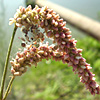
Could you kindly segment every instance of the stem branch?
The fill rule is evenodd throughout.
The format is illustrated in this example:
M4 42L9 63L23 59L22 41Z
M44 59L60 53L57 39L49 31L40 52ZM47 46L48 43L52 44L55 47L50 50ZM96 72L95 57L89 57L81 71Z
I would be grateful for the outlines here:
M14 38L17 28L17 26L15 25L12 36L10 42L7 54L5 64L2 78L1 85L0 98L0 100L4 99L3 98L3 93L5 80L6 78L7 70L9 59L10 54L13 42Z
M5 100L7 97L9 93L9 91L15 78L15 76L12 76L12 77L9 83L4 96L3 100Z

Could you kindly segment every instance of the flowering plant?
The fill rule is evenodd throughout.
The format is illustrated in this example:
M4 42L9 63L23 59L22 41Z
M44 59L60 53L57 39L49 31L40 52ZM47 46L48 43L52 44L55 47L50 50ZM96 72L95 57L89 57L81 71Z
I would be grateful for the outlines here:
M33 63L36 67L38 62L42 61L42 59L47 59L45 60L52 59L57 61L61 61L60 60L64 63L67 63L69 67L72 66L73 68L74 73L79 75L78 76L80 77L80 81L85 84L87 90L88 88L92 95L99 94L100 94L100 89L99 85L95 82L95 78L94 77L95 75L90 72L90 69L93 68L89 66L91 65L87 63L85 58L83 58L81 53L82 51L82 49L77 49L76 46L77 41L73 38L70 37L72 37L71 32L68 27L67 29L66 26L66 22L64 22L62 18L51 9L45 6L46 7L39 8L37 5L33 10L31 6L29 6L25 9L24 7L19 7L19 8L14 16L14 18L11 18L9 24L15 23L15 27L13 32L13 36L12 36L9 48L7 58L4 69L4 72L1 84L1 96L0 100L5 100L7 96L12 83L16 76L20 76L27 71L27 66L31 67ZM24 38L19 37L22 41L21 45L24 48L22 52L17 52L16 58L11 61L10 62L12 67L11 68L12 77L10 82L9 83L8 87L4 96L3 95L4 84L6 75L8 62L11 49L15 33L17 29L17 28L21 28L22 31L25 36ZM46 37L52 39L52 43L50 46L48 41L45 44L45 39Z

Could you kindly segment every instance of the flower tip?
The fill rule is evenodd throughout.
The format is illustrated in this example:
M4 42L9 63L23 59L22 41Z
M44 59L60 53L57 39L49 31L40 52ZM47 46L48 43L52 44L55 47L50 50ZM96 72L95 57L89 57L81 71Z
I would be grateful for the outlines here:
M10 20L9 25L12 25L13 23L13 21L11 21Z
M86 69L86 66L82 65L81 67L82 69Z
M17 28L18 27L21 27L22 25L18 23L16 23Z
M20 72L16 72L15 71L14 76L21 76L23 74Z

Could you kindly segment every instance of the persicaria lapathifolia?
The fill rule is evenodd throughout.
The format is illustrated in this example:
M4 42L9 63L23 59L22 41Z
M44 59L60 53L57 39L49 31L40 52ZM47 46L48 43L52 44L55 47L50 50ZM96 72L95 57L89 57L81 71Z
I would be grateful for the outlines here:
M24 48L23 52L17 52L17 54L14 60L11 61L11 65L12 65L11 71L13 75L18 76L22 75L23 73L27 71L27 67L25 66L29 66L29 67L33 64L36 66L38 62L42 60L43 59L48 59L52 58L57 61L62 60L63 63L67 63L69 65L67 66L72 66L73 68L74 73L79 75L80 79L81 82L85 84L87 90L88 88L92 95L99 94L100 94L100 89L99 85L95 82L95 78L94 77L95 75L90 72L91 66L90 68L90 64L87 63L85 58L83 58L81 53L82 51L81 49L77 49L76 46L76 42L77 42L74 38L70 38L72 37L71 32L68 27L67 29L66 26L66 22L64 22L62 18L51 9L45 6L46 7L39 8L37 5L33 10L29 5L26 9L23 7L19 7L19 8L14 16L14 18L11 18L9 24L15 23L17 27L21 28L21 29L25 36L25 38L21 38L24 42L22 45ZM45 33L48 38L52 38L53 42L54 45L48 45L48 43L44 44L45 37ZM42 33L41 29L45 30ZM28 41L30 44L27 44Z

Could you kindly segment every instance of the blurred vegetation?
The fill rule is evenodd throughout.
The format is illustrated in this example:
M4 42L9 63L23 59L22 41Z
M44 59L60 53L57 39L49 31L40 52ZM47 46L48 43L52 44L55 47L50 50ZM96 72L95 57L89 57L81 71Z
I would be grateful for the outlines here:
M37 0L25 0L26 4L26 6L31 5L33 9L35 6L35 1Z
M44 61L40 62L36 68L34 66L28 69L27 74L26 72L23 76L19 77L16 78L13 85L14 93L16 99L17 100L100 100L100 95L92 96L89 91L85 89L84 84L81 83L80 84L78 75L75 75L72 71L72 67L68 67L67 64L63 64L62 62L56 62L52 60L47 60L49 61L43 60ZM86 61L92 65L90 66L93 66L92 72L96 74L96 80L100 85L100 50L100 46L99 42L89 37L85 38L80 40L78 40L77 47L83 49L83 57L84 57L88 60ZM14 100L16 100L15 99L11 99Z
M6 53L7 48L6 41L7 43L6 38L6 34L5 36L6 32L4 28L5 19L4 14L5 16L5 11L2 10L4 10L4 6L2 1L0 1L0 69L1 67L0 72L0 79L1 79L1 75L3 71L4 61ZM1 81L2 80L0 80L0 81Z
M100 22L100 10L97 14L97 17Z

